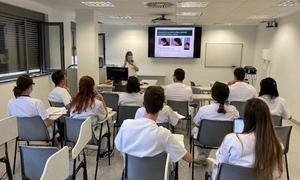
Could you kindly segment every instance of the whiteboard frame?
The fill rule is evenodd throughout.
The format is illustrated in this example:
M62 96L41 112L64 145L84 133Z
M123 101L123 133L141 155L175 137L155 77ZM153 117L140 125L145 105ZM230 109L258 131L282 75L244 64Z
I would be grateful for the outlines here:
M224 68L232 68L236 66L229 66L231 65L225 66L213 66L207 65L207 48L208 44L228 44L241 45L241 54L239 66L241 67L242 63L243 55L243 50L244 46L243 43L214 43L206 42L205 47L205 65L203 66L207 67L211 67Z

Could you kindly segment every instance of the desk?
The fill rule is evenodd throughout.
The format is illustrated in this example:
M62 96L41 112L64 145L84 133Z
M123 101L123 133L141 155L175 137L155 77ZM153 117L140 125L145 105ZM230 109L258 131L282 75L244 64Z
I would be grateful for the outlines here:
M211 87L207 86L208 87L202 86L193 86L192 88L198 89L200 92L200 94L210 94L211 92Z
M49 115L49 119L53 121L55 121L61 117L62 116L66 114L67 114L67 109L64 107L48 107L50 108L46 108L48 109L46 110Z
M157 85L158 80L150 79L144 79L139 82L143 85L140 85L141 90L145 90L146 89L150 86L154 86ZM113 85L111 84L100 84L96 86L98 87L96 88L99 88L101 92L104 91L106 91L111 92L113 89Z
M140 70L141 71L137 73L137 76L140 81L143 80L147 79L152 80L154 79L157 80L157 85L158 83L160 85L165 84L165 79L166 75L162 73L155 73L155 74L144 72L146 73L140 73L144 71Z
M170 158L168 153L167 157L165 169L165 175L164 180L168 180L169 178L169 168ZM184 147L185 147L184 142L184 135L180 134L172 134L179 143ZM175 165L175 180L178 180L179 179L178 170L178 163L180 162L176 162Z
M211 94L193 94L193 100L198 101L201 107L202 106L205 104L205 101L208 101L209 103L213 100L211 96Z

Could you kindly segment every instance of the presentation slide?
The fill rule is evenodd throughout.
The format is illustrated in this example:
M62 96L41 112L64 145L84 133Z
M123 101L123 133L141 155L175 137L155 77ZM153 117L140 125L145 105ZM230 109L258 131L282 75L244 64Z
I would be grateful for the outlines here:
M193 27L156 27L155 30L155 57L176 57L193 58L194 48L194 40L195 28Z

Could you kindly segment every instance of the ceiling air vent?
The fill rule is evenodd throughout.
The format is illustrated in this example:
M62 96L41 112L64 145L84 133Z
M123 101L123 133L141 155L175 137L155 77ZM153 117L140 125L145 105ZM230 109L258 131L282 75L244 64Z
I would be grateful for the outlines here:
M145 5L146 7L153 8L169 8L173 6L174 6L174 4L170 2L146 2Z

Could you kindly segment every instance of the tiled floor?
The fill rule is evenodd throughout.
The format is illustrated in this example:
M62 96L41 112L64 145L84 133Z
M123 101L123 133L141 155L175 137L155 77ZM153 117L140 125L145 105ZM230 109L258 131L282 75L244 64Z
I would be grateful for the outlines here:
M298 164L300 161L300 127L297 126L290 122L285 122L284 125L293 125L293 127L290 144L290 152L288 153L288 157L290 173L290 180L296 180L300 179L300 165ZM111 164L109 167L107 159L101 159L97 179L106 180L121 180L122 164L122 158L118 152L114 152L113 158L112 156L111 160ZM188 164L182 161L181 161L179 165L179 180L186 180L191 179L191 168L189 168ZM95 152L89 151L89 155L87 156L88 168L88 173L89 179L94 179L95 165ZM196 172L195 179L199 180L204 179L204 174L206 170L205 168L196 165ZM13 178L17 180L21 179L21 173L19 159L19 154L18 159L16 171L16 175ZM11 165L13 160L13 142L11 142L9 148ZM4 165L0 163L0 180L4 170ZM82 179L82 172L80 172L77 179ZM282 180L286 179L286 175L284 173L281 178ZM188 147L188 142L186 137L185 140L186 147ZM3 147L1 147L1 155L3 155ZM211 156L214 156L215 151L212 151Z

